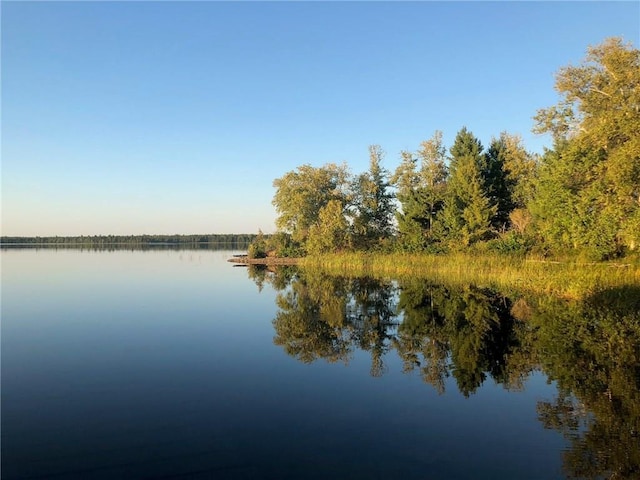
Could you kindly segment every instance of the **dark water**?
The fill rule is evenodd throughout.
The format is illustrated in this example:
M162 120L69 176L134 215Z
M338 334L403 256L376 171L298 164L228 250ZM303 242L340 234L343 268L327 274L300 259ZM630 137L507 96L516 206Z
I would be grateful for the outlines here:
M586 304L566 305L551 299L532 301L510 299L474 286L452 290L425 282L335 278L291 270L269 271L234 267L225 261L234 252L206 251L82 252L74 250L13 250L2 252L2 479L78 479L159 478L271 479L323 478L486 479L640 478L640 372L639 359L640 320L634 307L610 305L601 298Z

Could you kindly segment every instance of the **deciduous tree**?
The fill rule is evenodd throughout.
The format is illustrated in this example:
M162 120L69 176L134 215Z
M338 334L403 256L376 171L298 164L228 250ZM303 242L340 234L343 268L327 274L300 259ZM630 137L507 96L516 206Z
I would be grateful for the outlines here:
M578 66L568 66L561 69L556 76L556 88L561 97L557 105L539 111L536 118L536 132L550 132L555 139L554 153L544 157L544 173L538 183L536 203L537 221L543 231L556 231L569 224L571 244L584 244L600 257L615 255L622 247L637 248L640 240L640 51L616 38L611 38L596 46L589 48L585 61ZM547 213L557 198L571 199L571 215L558 220ZM552 193L554 186L562 189ZM563 179L565 173L573 177Z
M322 209L330 202L334 200L344 205L346 203L349 175L346 165L327 164L321 167L315 167L305 164L277 179L273 182L276 192L272 202L278 214L276 221L277 227L291 234L294 240L302 243L306 242L311 227L317 223Z

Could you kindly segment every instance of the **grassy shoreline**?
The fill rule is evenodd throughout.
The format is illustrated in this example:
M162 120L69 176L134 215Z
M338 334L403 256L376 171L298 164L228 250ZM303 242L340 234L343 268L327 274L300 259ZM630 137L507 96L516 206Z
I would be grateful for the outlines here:
M640 264L636 261L630 262L598 262L556 261L533 257L512 257L486 253L480 254L458 253L443 255L415 254L385 254L358 252L305 257L298 262L301 267L317 269L333 274L423 278L447 284L474 284L512 293L551 295L569 299L582 299L601 292L614 291L621 295L630 294L640 289Z

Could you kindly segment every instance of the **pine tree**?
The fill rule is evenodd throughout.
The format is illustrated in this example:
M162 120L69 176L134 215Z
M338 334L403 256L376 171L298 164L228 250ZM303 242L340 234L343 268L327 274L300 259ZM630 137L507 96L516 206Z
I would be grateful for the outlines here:
M392 180L398 191L397 196L402 208L396 214L401 243L405 249L412 251L418 251L439 240L440 229L437 224L438 215L444 206L447 172L445 161L446 150L442 142L442 132L436 131L432 138L422 143L416 155L409 152L402 152L402 161L396 170Z
M440 229L436 226L438 213L444 208L446 188L448 173L446 165L446 149L443 143L441 131L436 131L432 138L422 143L418 155L421 161L420 178L422 187L418 189L418 195L420 199L424 204L426 208L426 217L428 230L427 235L428 241L431 243L438 240L438 233Z
M502 231L506 230L509 220L509 214L514 208L512 197L512 191L508 182L507 175L505 168L507 154L507 147L502 138L493 138L485 156L486 171L485 174L485 189L489 196L490 204L496 207L496 213L492 220L492 227L498 231Z
M396 212L397 229L402 247L410 251L419 251L425 247L426 238L424 233L428 226L425 206L421 200L418 191L420 184L420 178L417 168L417 159L411 152L403 151L401 155L402 159L391 180L397 190L396 196L402 208Z
M353 184L353 228L356 246L370 247L391 236L393 229L392 223L394 207L392 202L393 196L390 191L389 174L381 165L384 154L380 146L374 145L369 147L370 159L369 170L356 178Z
M497 210L496 206L491 204L486 187L486 166L482 144L464 127L458 133L453 145L450 150L451 153L446 203L441 217L446 229L449 242L453 245L468 246L478 241L488 238L491 232L491 221Z

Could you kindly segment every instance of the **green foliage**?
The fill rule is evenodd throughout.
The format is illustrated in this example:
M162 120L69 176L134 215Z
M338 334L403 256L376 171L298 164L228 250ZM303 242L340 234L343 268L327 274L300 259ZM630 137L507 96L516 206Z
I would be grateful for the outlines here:
M539 111L536 117L538 132L551 132L555 139L555 154L546 155L543 174L538 182L534 203L541 229L555 245L574 244L574 248L590 250L595 257L605 258L617 255L625 248L636 249L640 238L637 219L640 205L640 71L640 51L614 38L590 49L582 65L563 67L557 75L556 88L562 96L558 105ZM569 211L555 220L548 210L558 211L558 202L552 198L558 195Z
M515 231L510 231L501 235L498 238L490 240L487 244L487 250L503 254L512 254L523 255L529 252L535 244L535 239L530 236L526 236Z
M392 180L398 190L397 197L401 204L401 211L396 212L397 227L400 238L400 246L406 251L416 252L428 248L441 240L443 229L438 222L438 216L444 205L448 172L445 163L445 156L446 150L442 142L442 132L436 131L432 138L422 143L416 155L409 152L402 152L402 161L393 175Z
M496 212L491 221L493 229L497 231L504 231L510 226L511 212L515 209L524 210L533 197L533 182L536 176L537 164L535 157L526 151L522 145L520 137L502 132L499 137L493 139L485 155L486 169L484 174L486 191L491 205L496 207Z
M392 203L393 196L389 190L389 174L381 165L383 154L381 147L372 144L369 148L370 156L370 166L368 171L356 177L352 184L352 193L351 200L352 208L351 215L352 219L353 243L360 247L370 247L391 236L393 229L392 222L394 211L394 207Z
M255 240L249 245L247 254L249 258L263 258L267 257L268 248L266 240L261 230L258 234Z
M320 212L330 201L335 200L344 204L346 200L349 174L346 165L328 164L322 167L316 168L309 165L303 165L279 178L273 181L276 192L272 202L278 214L276 221L277 227L292 235L294 241L304 243L307 239L310 229L318 220Z
M459 131L451 148L448 167L441 132L437 131L414 152L402 152L402 158L391 179L381 164L383 153L379 146L370 146L370 170L352 177L345 166L329 164L319 168L304 165L274 181L276 192L273 202L278 214L276 224L281 231L291 235L291 248L321 254L350 249L377 251L425 252L466 250L470 251L570 253L586 260L607 260L633 252L640 244L640 91L640 51L615 39L610 39L590 49L583 65L564 67L557 75L556 88L562 97L558 105L538 112L536 131L553 133L555 147L540 158L527 152L518 136L504 132L492 140L486 153L479 139L465 128ZM397 210L393 201L392 186L399 204Z
M443 212L441 217L446 229L449 243L457 247L466 247L489 237L492 231L491 226L491 221L497 210L497 206L491 204L487 187L487 173L486 160L482 154L483 148L479 140L464 127L458 134L450 150L451 155L449 171L450 173L447 191L447 196Z
M425 202L422 201L422 196L420 191L410 191L399 197L402 203L402 211L396 211L397 226L401 249L410 252L419 252L426 248L428 244L428 238L426 233L429 229L429 217L425 207Z
M294 258L302 256L304 253L300 244L294 241L291 235L281 231L269 236L267 243L267 250L274 252L276 257L289 257Z
M530 153L525 149L519 136L502 132L498 140L501 145L501 153L503 156L503 165L505 176L507 192L512 209L525 209L528 204L532 199L534 194L534 185L537 174L539 157Z
M547 151L543 157L535 199L530 203L536 227L547 245L556 250L569 249L586 252L588 257L595 259L605 259L617 257L623 251L619 233L623 225L629 221L625 216L621 216L617 208L608 201L606 187L599 179L593 177L593 170L604 160L602 151L585 150L580 144L573 142L564 142L556 146L556 151Z
M348 227L344 212L344 208L341 202L337 200L332 200L320 210L318 222L310 227L307 246L308 253L317 254L339 251L347 247L348 243Z
M493 229L500 231L504 230L508 224L509 214L514 209L514 203L512 197L512 190L508 182L505 167L508 157L506 142L502 136L498 139L493 139L485 155L485 190L490 200L490 204L496 208L495 214L491 220Z

